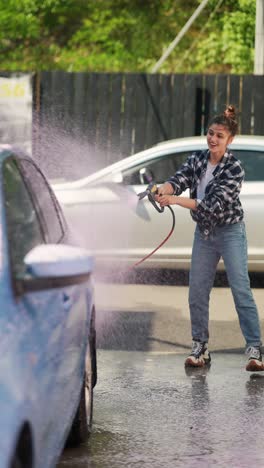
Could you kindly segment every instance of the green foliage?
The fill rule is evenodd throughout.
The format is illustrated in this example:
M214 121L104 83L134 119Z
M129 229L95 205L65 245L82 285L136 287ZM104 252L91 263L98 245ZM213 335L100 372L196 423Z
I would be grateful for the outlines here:
M84 69L102 71L146 71L150 61L161 53L161 45L168 42L174 37L175 31L179 30L181 25L188 19L188 15L184 9L183 4L191 5L194 0L178 1L177 8L174 0L151 0L143 2L136 0L110 0L106 1L94 1L88 18L84 20L82 26L73 36L67 47L62 51L61 62L64 67L76 70ZM178 7L181 2L181 8Z
M253 72L254 54L255 14L256 14L255 2L251 0L237 0L230 2L226 2L225 6L217 14L212 22L212 28L207 37L202 38L197 50L197 59L195 65L195 71L209 70L213 72L218 70L233 73L249 73Z
M196 9L200 0L40 0L0 0L0 52L1 70L19 71L58 69L72 71L102 71L109 72L135 71L149 72L153 66ZM224 0L218 10L210 16L220 0L211 0L159 71L166 72L216 72L251 73L253 68L255 17L255 0Z
M35 70L56 67L56 62L60 55L61 51L72 35L81 25L86 3L84 0L8 0L0 0L0 43L1 65L1 70Z

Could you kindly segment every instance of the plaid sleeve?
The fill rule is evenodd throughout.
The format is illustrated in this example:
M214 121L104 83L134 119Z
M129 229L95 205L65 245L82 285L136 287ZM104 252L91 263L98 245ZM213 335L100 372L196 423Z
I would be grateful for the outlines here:
M194 175L194 167L195 153L194 153L188 157L186 161L181 167L175 174L175 175L169 178L166 182L169 182L172 186L174 190L174 195L179 195L187 189L191 187Z

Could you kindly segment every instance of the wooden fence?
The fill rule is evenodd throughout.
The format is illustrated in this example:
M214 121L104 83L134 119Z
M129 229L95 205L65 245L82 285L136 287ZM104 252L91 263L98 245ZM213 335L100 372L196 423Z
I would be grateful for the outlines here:
M44 72L36 75L34 90L34 144L35 152L43 157L43 152L48 141L56 147L56 140L49 137L49 130L57 129L77 141L87 142L97 155L97 167L101 167L129 155L144 149L162 140L187 136L200 135L204 133L209 119L215 114L222 111L226 103L234 103L240 111L239 127L240 133L247 134L264 135L264 76L243 75L153 74L124 73L120 74L92 73Z

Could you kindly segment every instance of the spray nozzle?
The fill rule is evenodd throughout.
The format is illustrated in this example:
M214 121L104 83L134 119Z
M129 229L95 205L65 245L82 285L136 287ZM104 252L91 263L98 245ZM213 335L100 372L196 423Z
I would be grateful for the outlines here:
M150 201L156 210L160 213L161 213L164 211L164 207L162 207L158 206L154 197L158 190L157 184L155 182L151 182L147 187L145 191L138 194L139 200L141 200L146 196L148 196L149 201Z

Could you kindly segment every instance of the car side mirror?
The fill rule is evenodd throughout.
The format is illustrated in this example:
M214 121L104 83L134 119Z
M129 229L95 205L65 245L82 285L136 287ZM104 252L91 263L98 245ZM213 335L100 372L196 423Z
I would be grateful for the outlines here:
M143 185L148 184L154 180L154 176L152 172L149 168L148 168L145 167L140 169L139 174L140 183Z
M15 279L15 287L17 294L22 294L26 292L62 287L73 285L87 281L94 269L94 259L90 252L82 248L74 246L59 244L42 244L33 248L24 258L24 262L26 269L26 274L22 277Z
M123 183L123 176L121 172L118 172L114 174L112 178L112 180L114 183L118 183L119 184Z

